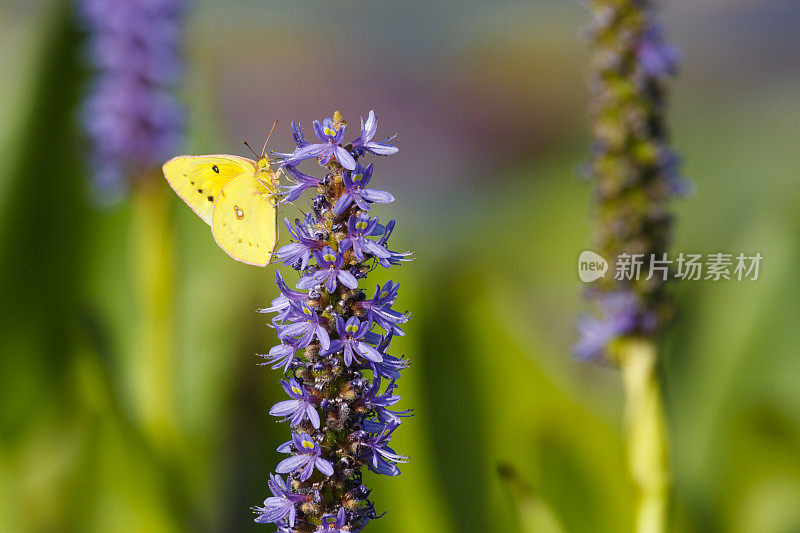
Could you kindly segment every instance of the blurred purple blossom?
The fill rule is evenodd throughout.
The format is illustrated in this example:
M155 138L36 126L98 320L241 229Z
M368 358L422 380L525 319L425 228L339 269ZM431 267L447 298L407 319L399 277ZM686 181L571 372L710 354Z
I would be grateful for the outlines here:
M159 168L160 164L176 150L181 139L183 111L173 94L182 69L180 53L184 7L181 0L79 0L80 11L89 35L89 58L96 72L91 91L82 109L83 122L92 150L91 158L96 191L101 198L110 198L124 193L132 179L140 179Z

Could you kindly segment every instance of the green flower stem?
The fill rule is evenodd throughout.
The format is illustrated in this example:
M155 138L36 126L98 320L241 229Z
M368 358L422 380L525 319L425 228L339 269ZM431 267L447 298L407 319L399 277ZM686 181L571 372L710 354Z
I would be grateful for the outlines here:
M160 181L143 178L132 191L134 265L136 281L136 300L138 316L138 331L134 351L134 361L137 405L143 429L157 447L168 446L177 434L174 391L175 379L173 304L173 239L170 197Z
M666 514L668 503L669 477L668 473L665 423L659 383L656 371L657 354L653 340L640 338L629 338L621 341L619 348L619 362L622 373L626 399L626 425L629 467L636 492L637 503L635 529L636 533L660 533L666 531Z

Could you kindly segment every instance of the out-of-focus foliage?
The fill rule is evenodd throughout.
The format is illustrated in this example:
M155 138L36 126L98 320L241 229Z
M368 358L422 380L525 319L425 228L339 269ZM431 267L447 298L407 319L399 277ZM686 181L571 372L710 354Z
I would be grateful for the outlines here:
M381 176L397 194L397 202L380 213L404 220L394 247L417 250L417 260L399 269L400 303L416 315L397 347L415 360L398 392L416 413L392 442L412 459L398 479L371 478L377 509L389 512L370 526L370 532L563 531L621 532L631 529L631 490L624 473L619 376L610 368L579 364L569 358L574 316L582 307L574 262L587 241L588 186L573 176L586 151L583 73L586 56L575 33L586 13L564 2L506 3L489 11L474 1L426 9L421 2L369 5L354 0L310 18L291 2L240 2L223 12L212 2L199 4L191 20L186 89L192 153L236 151L241 138L257 139L278 115L283 125L271 142L276 151L289 148L288 119L305 121L341 107L346 117L367 113L349 103L374 99L384 123L398 127L401 151ZM0 531L258 531L247 510L266 496L265 480L286 432L265 411L282 396L272 373L253 355L274 345L274 333L254 311L275 296L272 270L239 265L220 252L201 222L173 197L175 257L174 395L163 400L177 421L176 433L162 439L143 429L139 408L147 391L138 385L137 326L142 319L134 290L140 257L133 252L131 205L100 209L90 204L89 183L75 112L86 81L79 34L66 3L14 3L0 7L4 33L0 157ZM685 68L670 116L676 146L699 190L677 206L676 252L759 252L765 257L756 282L690 282L676 289L680 311L663 344L663 372L674 475L674 531L786 532L800 529L800 273L800 202L796 71L785 67L800 45L780 21L800 15L792 2L706 2L673 8L666 30L683 50ZM326 20L342 29L331 49L321 31ZM323 74L331 81L325 87L310 83Z

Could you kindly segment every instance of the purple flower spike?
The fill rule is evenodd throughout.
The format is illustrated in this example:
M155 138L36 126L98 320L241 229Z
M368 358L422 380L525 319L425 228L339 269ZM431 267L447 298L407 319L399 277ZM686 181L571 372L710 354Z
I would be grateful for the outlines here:
M361 322L357 317L348 318L346 322L341 317L337 317L336 322L336 328L340 338L332 341L325 353L333 353L344 350L344 362L347 367L351 365L355 354L373 362L380 362L384 359L379 351L365 342L371 323L369 320Z
M680 160L670 146L666 116L669 78L678 72L679 51L666 42L657 16L658 2L647 0L620 2L613 0L595 0L593 4L591 80L593 133L589 157L581 172L593 182L594 221L593 252L614 261L626 254L643 254L641 272L647 272L653 266L649 263L667 252L672 233L672 200L691 191L691 183L680 175ZM583 359L608 358L610 362L621 363L628 358L618 359L634 336L652 340L659 328L659 323L671 314L669 291L662 290L668 277L616 278L612 276L592 284L592 290L585 292L594 312L578 318L577 325L580 338L574 350L576 356Z
M346 125L341 123L338 128L330 118L325 118L321 124L317 119L313 123L314 131L321 143L317 144L307 144L297 149L285 162L290 165L295 165L307 159L318 158L321 165L328 165L334 157L342 167L352 170L356 165L355 160L351 154L341 146L344 136ZM300 132L301 142L306 142L302 138L302 129Z
M256 507L252 509L260 515L254 521L258 523L279 523L285 519L290 527L294 526L296 519L296 504L312 500L310 495L296 494L290 491L282 477L270 474L270 478L268 482L268 487L273 496L266 499L263 507Z
M314 254L320 269L315 272L304 277L298 282L297 287L301 289L309 289L322 284L330 294L336 290L337 279L343 286L353 289L357 288L358 282L354 276L347 270L342 269L344 260L343 255L336 253L331 247L327 246L320 251L315 251Z
M84 127L92 149L91 159L96 190L101 199L113 198L125 192L132 181L145 178L176 150L182 137L183 110L173 94L182 70L180 53L184 10L181 0L163 0L156 2L145 0L79 0L79 9L89 35L88 57L97 75L82 111Z
M376 127L375 115L371 112L350 152L342 154L343 118L337 111L332 119L315 123L315 133L322 143L308 144L299 125L292 123L296 152L285 155L284 167L295 183L285 189L285 201L293 201L314 188L313 209L303 220L285 221L294 242L280 248L276 254L283 263L301 273L295 289L290 289L279 274L276 278L280 293L263 312L275 312L271 324L281 342L263 356L266 363L288 375L281 385L289 398L272 405L269 413L293 427L292 439L278 446L278 452L290 454L276 466L279 473L288 474L286 481L275 475L269 485L273 494L258 511L258 522L272 522L280 533L293 533L297 530L337 533L362 531L370 521L380 517L360 476L365 467L390 476L400 474L396 464L408 460L388 446L393 430L413 412L398 409L397 381L410 361L389 354L394 335L401 335L411 315L393 310L400 286L390 281L378 284L371 300L360 290L359 283L372 270L376 260L388 268L408 260L409 255L388 250L387 243L396 222L392 220L385 227L367 212L373 203L383 203L394 200L389 193L366 188L372 177L374 165L357 163L357 159L374 154L383 155L397 151L391 144L372 142ZM300 170L301 161L316 159L325 167L326 178L320 181ZM386 332L382 336L371 330L375 324Z
M306 432L298 434L296 433L292 435L292 443L297 454L289 457L280 462L275 470L280 473L288 473L300 471L300 480L304 481L310 478L315 468L321 472L325 476L330 477L334 473L333 465L328 461L320 457L321 451L319 444L312 439Z
M354 201L363 211L370 211L370 203L389 203L395 200L394 196L385 191L373 189L364 189L363 187L367 185L371 178L373 170L373 165L371 162L365 169L359 162L351 172L344 172L342 176L343 182L345 186L345 191L336 202L334 206L334 214L342 214Z
M269 413L274 416L284 417L284 420L289 420L292 427L296 426L308 419L316 430L320 428L320 418L308 393L296 380L292 379L289 382L281 380L281 385L286 392L292 399L279 402L270 409Z
M368 113L368 118L366 122L361 117L361 135L351 144L356 152L365 151L378 155L390 155L398 152L398 148L392 144L388 144L393 141L394 137L389 138L382 142L373 142L372 139L375 135L377 131L377 119L373 110Z

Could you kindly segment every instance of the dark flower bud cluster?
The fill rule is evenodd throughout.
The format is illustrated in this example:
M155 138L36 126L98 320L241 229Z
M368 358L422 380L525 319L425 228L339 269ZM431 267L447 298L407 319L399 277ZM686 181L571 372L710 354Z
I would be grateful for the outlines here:
M643 254L642 272L648 271L651 253L660 257L667 249L671 236L670 199L687 192L687 182L678 175L678 158L669 146L665 122L665 97L667 79L678 71L678 54L676 49L663 41L662 32L655 20L655 2L650 0L593 0L590 4L594 16L589 33L593 46L590 86L592 95L593 147L584 173L593 180L595 203L595 230L593 249L611 262L621 254ZM609 342L630 335L652 335L670 312L664 293L664 280L656 276L649 279L617 280L611 275L595 284L586 296L594 303L596 313L579 320L581 339L576 347L577 356L584 358L596 358L608 353Z
M307 189L316 190L312 213L285 225L293 241L276 251L277 259L301 273L295 289L290 288L278 271L276 275L280 294L264 311L277 314L271 321L281 342L264 356L266 363L283 370L286 378L280 382L288 398L274 405L269 413L288 422L292 430L291 439L277 449L289 456L278 464L268 483L271 494L258 508L256 522L275 524L280 532L357 532L377 515L367 487L362 482L362 468L393 477L401 472L396 464L408 461L389 446L393 433L410 411L391 410L400 399L395 393L396 381L409 361L388 354L392 337L405 335L402 328L411 315L393 310L400 285L389 280L368 293L359 288L359 281L378 265L387 268L409 260L411 253L398 253L387 248L395 221L382 225L371 213L372 204L393 202L392 194L368 187L373 175L373 163L364 167L359 160L366 154L389 155L398 151L391 141L373 142L378 122L371 110L358 138L348 145L343 142L346 125L340 114L313 123L318 143L308 143L299 124L292 123L297 150L283 155L282 168L294 184L284 187L285 201L296 201ZM299 171L299 163L315 158L328 172L321 180Z
M182 26L185 9L183 0L80 0L79 6L89 37L88 56L97 74L83 110L85 118L84 125L92 147L95 184L99 194L105 197L114 196L124 192L131 177L139 178L160 167L162 162L175 151L182 134L183 111L173 94L183 68L180 53L183 34Z

